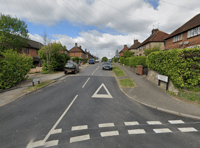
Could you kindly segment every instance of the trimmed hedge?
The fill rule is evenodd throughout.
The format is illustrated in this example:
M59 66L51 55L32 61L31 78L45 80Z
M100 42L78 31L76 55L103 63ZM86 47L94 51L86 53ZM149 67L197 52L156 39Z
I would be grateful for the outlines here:
M27 57L26 58L25 54L19 54L15 51L11 50L8 50L4 53L1 54L4 56L4 59L0 58L0 90L5 89L7 89L26 79L26 76L27 74L30 70L32 66L33 60L31 56Z
M138 56L134 57L131 57L130 60L130 65L131 67L135 67L135 69L137 65L144 65L142 66L146 65L146 61L147 57L143 56Z
M182 88L186 88L190 89L194 87L195 86L200 86L200 49L194 48L196 49L175 49L167 51L162 51L154 52L149 55L147 59L147 64L149 68L150 69L156 71L161 74L169 76L169 78L173 83L175 87Z
M123 64L124 64L124 59L126 58L120 57L120 63Z

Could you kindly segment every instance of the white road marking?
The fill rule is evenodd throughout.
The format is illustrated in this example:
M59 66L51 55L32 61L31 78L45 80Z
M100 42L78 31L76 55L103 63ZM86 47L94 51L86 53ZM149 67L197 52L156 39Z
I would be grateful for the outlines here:
M119 135L119 132L117 131L111 131L107 132L102 132L100 133L102 137L113 136Z
M55 129L56 127L59 123L70 108L78 96L77 94L75 97L64 112L63 113L57 121L49 132L45 137L43 140L34 142L33 141L32 139L27 146L27 148L31 148L40 146L44 146L47 140L50 136L50 135L55 133ZM55 141L54 143L56 144Z
M186 123L181 120L168 120L168 122L170 122L172 124L179 124Z
M163 128L161 129L153 129L155 133L168 133L173 132L169 129L167 128Z
M86 80L86 81L82 87L83 89L89 80L90 78L90 77Z
M45 143L45 147L49 147L58 145L59 140L52 140L54 141L49 141Z
M97 70L99 67L99 66L95 69Z
M102 127L114 127L115 126L114 123L101 123L103 124L99 124L100 129Z
M194 129L196 128L191 127L188 127L184 128L177 128L182 132L197 132L199 130Z
M150 125L158 125L163 124L159 121L148 121L146 122Z
M71 130L73 131L78 130L83 130L88 129L88 126L87 125L83 125L81 126L73 126Z
M91 74L93 75L94 74L96 70Z
M90 139L90 135L89 134L87 135L78 136L70 138L70 143L81 141L89 140Z
M128 130L128 133L131 134L145 134L146 133L144 129L135 129L133 130Z
M104 84L103 82L93 95L92 98L114 98L112 96ZM107 94L97 94L102 87L104 87L105 91L106 89Z
M52 134L57 134L62 132L62 129L55 129L53 132L52 130Z
M139 125L139 123L135 121L133 122L125 122L123 123L127 126L135 125Z

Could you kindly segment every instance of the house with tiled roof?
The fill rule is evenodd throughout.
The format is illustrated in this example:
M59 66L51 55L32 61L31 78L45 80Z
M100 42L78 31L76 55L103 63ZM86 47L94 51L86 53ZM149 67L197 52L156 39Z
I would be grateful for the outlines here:
M38 51L40 50L42 46L44 46L42 43L35 41L29 39L28 43L26 47L22 47L22 50L18 51L19 53L24 54L27 56L28 56L30 55L33 59L33 65L37 67L41 67L42 63L42 59L40 59L38 55Z
M87 60L88 59L93 59L94 57L90 52L89 50L88 52L86 48L85 51Z
M78 48L77 43L75 43L75 46L69 50L69 54L71 58L75 56L78 56L80 58L87 58L87 56L85 52L85 51L82 50L81 46L79 46Z
M119 53L120 55L118 56L123 57L123 52L128 51L129 47L128 49L127 45L124 45L124 47Z
M161 50L164 50L165 48L164 39L168 36L170 35L166 33L162 31L161 31L158 29L153 29L151 35L144 41L138 46L138 49L136 54L139 55L143 55L144 57L144 49L151 49L155 46L159 46Z
M177 29L173 32L166 38L165 39L165 47L166 49L183 48L192 48L196 47L200 48L200 14L198 14Z
M136 39L135 38L134 43L128 50L131 52L135 52L135 55L137 55L138 49L138 47L142 44Z

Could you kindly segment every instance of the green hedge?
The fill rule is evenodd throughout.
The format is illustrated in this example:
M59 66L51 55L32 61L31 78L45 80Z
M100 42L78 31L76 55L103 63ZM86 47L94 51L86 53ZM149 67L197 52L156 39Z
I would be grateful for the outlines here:
M135 67L135 69L137 65L146 65L146 61L147 57L141 56L137 56L135 57L131 57L130 60L130 64L128 64L132 67Z
M147 64L149 68L161 74L169 76L169 78L173 83L175 87L182 88L186 88L190 89L194 87L195 86L200 86L200 49L194 48L196 49L175 49L167 51L162 51L154 52L149 55L147 59Z
M131 58L125 58L124 61L124 65L129 66L129 59Z
M5 57L4 59L0 58L0 90L9 88L16 85L18 83L24 80L25 80L27 73L30 71L33 61L32 57L27 57L23 54L19 54L15 51L11 50L8 50L4 53L0 53Z
M123 64L124 64L124 59L126 58L120 57L120 63Z

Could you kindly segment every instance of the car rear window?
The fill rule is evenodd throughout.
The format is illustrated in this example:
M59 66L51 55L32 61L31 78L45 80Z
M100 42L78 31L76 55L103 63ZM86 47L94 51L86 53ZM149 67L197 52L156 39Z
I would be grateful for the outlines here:
M64 66L73 66L73 64L72 63L68 63Z

